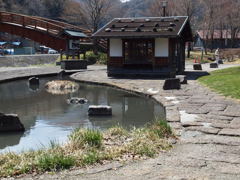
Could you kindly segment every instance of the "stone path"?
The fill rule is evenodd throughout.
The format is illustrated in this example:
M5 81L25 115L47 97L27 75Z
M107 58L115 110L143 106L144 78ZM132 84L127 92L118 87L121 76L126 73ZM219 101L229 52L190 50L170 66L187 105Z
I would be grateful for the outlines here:
M45 75L56 74L60 72L62 70L58 67L0 67L0 82L8 81L10 80L14 80L26 77L34 76L39 75Z
M72 78L81 81L108 85L136 92L150 96L165 106L166 110L167 119L180 139L170 152L162 152L158 158L130 163L125 165L115 163L88 169L80 169L48 175L46 174L34 177L34 179L127 179L220 179L240 179L240 102L227 99L211 91L207 88L201 85L194 79L202 73L200 72L191 72L190 66L187 68L189 80L187 85L183 85L180 90L162 91L163 80L131 79L121 79L107 78L105 66L91 66L89 70L80 72L72 75ZM23 179L32 179L32 177L28 176ZM3 74L0 70L0 80Z

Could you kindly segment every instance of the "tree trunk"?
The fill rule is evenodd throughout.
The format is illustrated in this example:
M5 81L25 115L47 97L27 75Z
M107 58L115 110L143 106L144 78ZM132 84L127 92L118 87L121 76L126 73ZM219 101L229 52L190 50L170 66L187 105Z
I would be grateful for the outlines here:
M190 58L191 45L191 42L188 42L188 49L187 58Z

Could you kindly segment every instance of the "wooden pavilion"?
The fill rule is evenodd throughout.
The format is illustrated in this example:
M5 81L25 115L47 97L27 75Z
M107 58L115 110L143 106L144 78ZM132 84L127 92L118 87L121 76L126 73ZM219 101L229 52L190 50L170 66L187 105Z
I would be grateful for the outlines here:
M114 19L99 30L93 35L93 38L100 39L106 39L108 43L108 76L136 75L165 76L173 77L178 73L182 73L185 69L185 43L192 40L192 33L188 17L184 16L176 16L174 17L157 17L135 18L118 18Z

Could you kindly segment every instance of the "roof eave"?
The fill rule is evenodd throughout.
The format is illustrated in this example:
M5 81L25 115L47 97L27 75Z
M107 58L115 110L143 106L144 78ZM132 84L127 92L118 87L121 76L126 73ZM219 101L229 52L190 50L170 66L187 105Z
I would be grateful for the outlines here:
M117 39L123 39L125 38L130 39L134 39L139 38L137 39L141 38L139 39L154 38L177 38L180 36L176 35L148 35L144 36L95 36L92 38L99 39L103 38L108 39L114 38Z

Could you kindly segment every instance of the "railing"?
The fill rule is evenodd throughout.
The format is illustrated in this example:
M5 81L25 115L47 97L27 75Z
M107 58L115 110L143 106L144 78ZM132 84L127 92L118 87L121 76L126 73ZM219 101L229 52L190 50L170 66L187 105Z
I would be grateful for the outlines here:
M90 31L88 31L82 28L72 25L58 21L53 20L45 18L33 16L30 16L19 14L7 12L0 12L0 22L3 23L9 23L19 25L28 28L32 28L39 31L43 31L51 34L56 35L61 32L65 29L71 29L81 31L86 33L90 33Z

